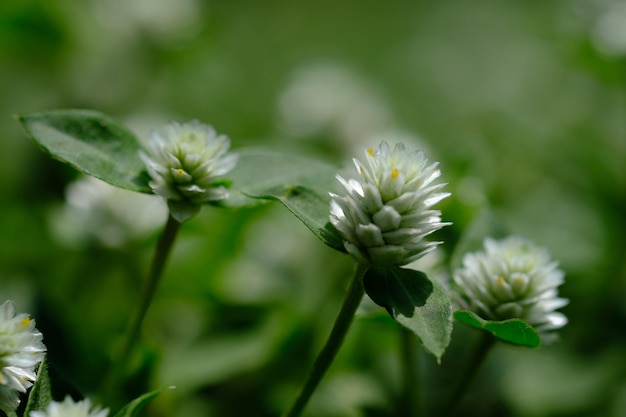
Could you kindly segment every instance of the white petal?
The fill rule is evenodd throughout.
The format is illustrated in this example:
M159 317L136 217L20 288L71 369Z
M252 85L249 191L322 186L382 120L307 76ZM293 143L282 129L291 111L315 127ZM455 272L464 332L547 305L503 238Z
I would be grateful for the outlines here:
M385 245L380 228L374 224L368 224L366 225L357 225L355 229L355 233L362 245L369 248L374 247L381 246Z

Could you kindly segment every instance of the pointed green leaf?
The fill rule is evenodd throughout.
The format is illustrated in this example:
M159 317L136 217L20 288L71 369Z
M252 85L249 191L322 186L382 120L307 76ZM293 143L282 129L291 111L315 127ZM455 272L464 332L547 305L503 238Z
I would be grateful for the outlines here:
M47 357L45 357L40 364L37 373L37 378L29 394L24 414L25 416L29 416L30 411L45 410L50 402L52 401L52 394L50 378L48 372Z
M258 196L260 198L279 201L321 240L330 247L340 251L345 252L342 239L334 227L329 223L329 200L312 189L300 186L292 187L278 187L274 190L268 190L267 194Z
M137 417L142 410L157 396L165 390L157 390L142 395L135 399L130 402L116 413L113 417ZM170 387L171 390L174 387Z
M333 166L317 160L297 155L288 154L257 148L245 148L232 151L238 154L238 161L236 166L227 176L232 182L229 196L222 204L229 207L238 207L253 206L259 204L259 200L255 199L279 188L286 189L297 186L303 186L315 190L321 194L327 194L335 188L337 168ZM330 197L326 197L330 202Z
M340 251L344 251L342 239L329 221L330 205L329 192L335 189L336 183L335 176L338 169L325 163L300 156L283 154L259 149L244 149L235 151L240 155L237 166L228 176L233 182L229 197L221 204L228 207L252 206L263 200L274 200L280 202L326 244Z
M411 330L420 338L425 348L436 357L440 359L449 344L452 330L452 311L449 297L444 289L438 282L429 280L423 272L396 267L370 268L364 276L364 287L369 297L376 303L385 308L394 320Z
M541 343L540 337L536 330L531 325L520 319L512 319L501 321L491 321L483 319L471 311L463 310L454 312L454 316L456 320L469 326L477 328L488 332L505 342L517 345L534 348L539 347Z
M152 193L148 184L149 178L139 154L142 147L139 141L133 133L117 121L101 113L88 110L59 110L17 116L26 131L39 146L53 157L72 166L82 172L100 179L112 185L129 190L147 193Z

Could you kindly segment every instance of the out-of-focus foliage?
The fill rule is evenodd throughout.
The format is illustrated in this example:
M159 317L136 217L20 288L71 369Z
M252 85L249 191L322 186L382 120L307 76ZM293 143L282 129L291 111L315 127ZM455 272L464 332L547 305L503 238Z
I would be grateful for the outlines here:
M233 148L255 145L285 150L347 166L350 157L384 139L424 150L430 160L438 160L451 197L441 204L443 220L455 222L436 236L446 243L418 267L445 280L451 253L468 229L480 240L488 230L504 230L525 236L549 250L567 275L560 293L571 301L562 311L570 318L557 343L532 351L499 346L487 362L463 406L467 416L622 416L626 414L626 337L626 266L624 262L626 219L626 9L620 0L378 2L374 0L333 2L157 0L8 0L0 3L0 299L12 299L35 318L48 346L50 373L86 395L95 395L137 296L164 212L145 212L146 203L132 203L137 194L121 191L104 198L75 183L78 174L37 149L11 116L56 108L91 108L117 117L142 137L169 121L199 119L231 137ZM208 208L183 227L155 303L148 314L142 347L136 359L136 380L128 381L127 399L175 384L178 389L161 394L143 414L151 416L268 416L278 414L289 402L332 325L353 268L351 259L325 246L279 204L233 211ZM401 416L400 329L378 309L368 303L307 411L310 416ZM472 349L477 332L455 324L452 343L438 367L431 356L420 356L425 406L434 414L448 400L448 387ZM488 219L471 229L473 219Z

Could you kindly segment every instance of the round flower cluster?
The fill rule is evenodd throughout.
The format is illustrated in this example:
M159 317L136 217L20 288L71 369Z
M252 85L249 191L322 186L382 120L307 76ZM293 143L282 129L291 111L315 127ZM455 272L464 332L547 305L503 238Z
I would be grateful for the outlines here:
M227 187L229 183L222 177L234 168L237 162L237 155L228 152L230 147L230 140L225 135L218 135L212 127L195 121L183 124L174 122L165 126L162 130L153 132L149 139L149 155L143 152L140 154L152 179L149 184L154 193L166 199L172 216L180 222L187 220L198 212L202 204L223 199L228 195Z
M487 320L504 320L514 318L522 319L535 327L545 341L553 338L545 332L564 326L567 322L566 316L555 310L566 305L568 300L558 297L557 287L564 283L564 273L558 267L557 262L553 261L547 251L520 237L512 236L500 241L486 239L484 243L485 251L466 254L463 259L463 267L454 272L454 280L461 290L462 304Z
M332 194L330 221L343 237L346 250L360 263L386 266L407 264L433 250L440 242L431 242L424 239L430 234L448 224L441 222L440 211L431 209L433 205L449 195L438 191L446 184L433 182L441 175L436 163L429 164L427 159L421 151L409 152L403 144L397 144L392 150L386 142L382 142L377 150L367 149L365 154L367 165L356 159L354 161L359 178L347 180L339 176L337 178L348 195L342 196Z
M19 404L19 393L25 393L32 385L36 378L35 369L43 359L46 349L42 341L43 336L35 327L35 322L26 314L16 314L16 309L13 301L5 301L0 307L0 409L7 411L15 410Z
M89 399L85 399L81 401L75 402L71 397L67 396L62 403L53 401L49 403L45 411L31 411L29 417L107 417L109 411L106 409L102 410L97 407L92 407L91 403Z

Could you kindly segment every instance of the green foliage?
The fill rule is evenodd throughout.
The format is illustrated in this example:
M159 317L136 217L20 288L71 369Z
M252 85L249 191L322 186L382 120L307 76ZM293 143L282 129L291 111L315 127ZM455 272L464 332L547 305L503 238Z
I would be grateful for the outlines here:
M72 166L85 174L91 175L120 188L151 194L147 181L147 175L144 164L138 155L142 147L134 134L124 126L108 116L96 111L86 110L58 110L24 115L17 117L29 135L39 146L53 157Z
M449 343L452 330L452 310L449 297L441 285L437 282L428 278L423 272L397 267L389 267L387 268L369 268L364 277L364 285L366 292L371 299L379 305L385 308L392 318L402 325L414 332L420 339L427 350L440 359Z
M258 198L262 198L279 201L292 213L301 221L321 240L329 246L337 250L345 252L342 238L328 220L329 206L329 200L327 196L309 188L300 186L290 187L280 186L273 190L269 190L267 194L259 195Z
M0 142L0 293L34 316L48 346L50 361L77 387L95 393L133 305L157 233L155 229L110 245L95 237L68 243L57 215L75 203L65 196L74 177L33 146L9 114L37 112L51 108L89 107L122 117L137 134L171 120L199 119L228 135L242 156L253 146L314 155L343 166L358 148L376 145L380 134L391 143L401 139L438 160L451 197L442 204L443 220L455 223L435 237L443 242L434 262L418 267L430 276L457 265L465 251L478 248L491 229L486 222L467 240L468 227L482 210L493 212L506 232L521 233L549 249L567 275L562 295L571 301L563 310L569 320L556 343L536 349L499 349L482 370L462 407L467 417L492 416L626 415L624 365L624 285L626 157L624 145L625 84L623 44L611 26L619 1L523 2L473 1L401 2L381 8L379 2L182 2L162 2L143 8L132 2L32 1L0 2ZM143 411L146 416L196 417L279 414L315 356L323 325L335 316L353 260L323 247L282 208L266 204L251 210L205 210L185 226L148 319L144 340L159 356L141 381L131 381L125 402L157 387L171 385L170 373L189 384L169 401ZM397 408L399 370L406 368L397 356L397 326L386 317L368 316L355 322L343 350L310 406L312 415L408 415ZM465 337L474 329L458 325L441 367L424 360L424 408L432 416L471 348ZM241 352L227 347L209 350L211 366L192 368L204 349L223 340L248 342L265 322L286 330L261 349ZM123 230L113 217L94 222L84 209L71 226L81 229ZM313 185L287 179L282 183L313 190L321 211L326 196ZM235 181L236 207L258 202L240 192ZM287 195L292 188L273 190L270 183L260 195ZM320 231L326 219L319 218L313 229ZM239 367L221 369L239 358ZM187 369L177 366L188 357Z
M254 204L254 200L247 199L244 197L260 197L264 195L278 193L277 188L291 188L295 186L301 186L309 188L318 192L328 194L328 191L334 189L335 178L338 168L322 161L298 155L292 155L259 148L245 148L234 150L239 156L238 162L234 170L229 173L228 177L232 180L231 195L223 204L229 207L240 207L249 204Z
M114 186L138 192L151 193L145 166L139 155L142 145L133 133L120 123L97 111L83 110L58 110L41 113L23 115L18 118L29 135L50 155L70 165L85 174L94 176ZM229 182L234 183L230 196L221 204L229 208L259 205L259 199L276 200L281 202L322 240L331 247L343 250L340 238L328 221L328 209L330 202L328 191L334 188L335 167L309 158L257 149L238 149L239 161L234 171L228 175Z
M483 319L473 312L464 310L454 312L454 318L458 321L467 325L490 333L499 339L510 344L533 348L539 347L541 343L540 336L531 325L520 319L512 319L501 321L491 321Z
M334 189L337 168L324 162L304 157L257 149L244 149L237 151L240 160L230 175L233 185L230 195L223 204L230 207L237 207L258 204L259 199L279 201L311 230L315 235L332 248L343 251L342 239L329 222L329 211L330 203L329 190Z
M153 399L165 390L157 390L145 394L135 399L130 402L116 413L113 417L138 417L140 413Z
M50 378L48 371L47 357L40 363L37 373L37 378L29 394L28 399L24 413L24 416L29 416L31 411L44 410L53 399L52 396L52 390Z

